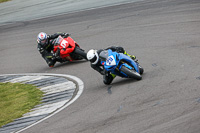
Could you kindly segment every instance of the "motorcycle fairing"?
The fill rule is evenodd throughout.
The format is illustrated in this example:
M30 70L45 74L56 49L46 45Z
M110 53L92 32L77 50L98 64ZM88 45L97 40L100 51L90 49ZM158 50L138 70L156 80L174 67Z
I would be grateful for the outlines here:
M139 73L138 63L137 63L134 61L128 56L121 53L113 52L113 51L109 49L107 50L108 54L107 55L106 51L102 54L100 54L100 57L103 57L104 59L102 62L102 63L104 66L105 70L117 75L121 76L122 77L129 77L124 73L123 73L120 71L122 66L125 66L130 69L135 69L137 73L138 72ZM123 60L127 62L128 63L127 65L126 63L123 63L118 66L119 64L119 63L122 59ZM119 71L121 72L119 72L115 70L118 67ZM131 64L131 66L129 65L128 64L130 64ZM131 67L133 66L134 68ZM117 65L114 65L115 64Z
M74 50L76 45L77 45L75 41L70 37L64 38L60 36L56 39L56 41L54 47L54 54L59 48L60 50L60 57L62 58L66 58L66 59L71 61L73 60L70 56L70 52L71 54Z

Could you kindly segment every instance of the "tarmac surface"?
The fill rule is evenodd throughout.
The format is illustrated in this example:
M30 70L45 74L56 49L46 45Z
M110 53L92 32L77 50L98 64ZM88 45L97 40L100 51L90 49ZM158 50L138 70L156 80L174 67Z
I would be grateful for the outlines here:
M118 5L122 3L127 3L137 1L142 1L140 0L91 0L59 0L55 1L49 0L30 0L26 1L22 0L10 0L12 1L5 2L0 4L0 25L4 25L13 23L17 23L23 21L27 21L39 19L48 17L55 16L68 13L84 11L85 10L89 10L97 8L110 6L113 5Z
M23 133L58 133L62 132L81 133L109 133L111 132L120 133L124 132L129 133L199 133L200 129L200 90L199 86L200 82L200 53L200 0L145 0L142 1L89 10L29 21L23 21L3 26L0 27L0 74L7 74L30 73L49 73L73 75L81 79L84 83L84 90L81 96L72 104L53 116L23 131ZM85 61L81 61L61 64L57 63L54 68L49 68L37 50L36 37L40 30L52 34L56 32L69 32L71 36L81 47L87 51L92 48L99 49L115 45L124 47L127 52L136 56L144 70L143 79L140 81L116 77L110 86L103 85L102 76L91 68L89 62Z

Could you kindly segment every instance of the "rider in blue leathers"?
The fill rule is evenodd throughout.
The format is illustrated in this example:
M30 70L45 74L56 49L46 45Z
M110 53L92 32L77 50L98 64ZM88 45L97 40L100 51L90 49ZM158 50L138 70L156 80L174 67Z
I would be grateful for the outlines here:
M91 67L95 70L99 72L99 73L103 75L103 80L104 84L108 85L112 83L113 79L117 76L116 75L106 71L105 70L103 67L103 65L101 63L101 58L100 60L99 55L102 51L106 50L111 49L111 50L116 52L125 54L129 56L134 60L136 60L136 56L132 55L130 55L125 51L123 47L112 46L107 48L106 49L94 50L93 49L89 50L87 54L87 58L91 63Z

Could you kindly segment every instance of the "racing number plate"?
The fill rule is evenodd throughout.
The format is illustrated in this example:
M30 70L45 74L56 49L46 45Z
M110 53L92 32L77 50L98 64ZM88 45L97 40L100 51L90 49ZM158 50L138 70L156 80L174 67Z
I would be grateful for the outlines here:
M108 66L112 66L116 65L116 62L114 57L112 56L114 55L112 55L108 57L106 61L106 65Z

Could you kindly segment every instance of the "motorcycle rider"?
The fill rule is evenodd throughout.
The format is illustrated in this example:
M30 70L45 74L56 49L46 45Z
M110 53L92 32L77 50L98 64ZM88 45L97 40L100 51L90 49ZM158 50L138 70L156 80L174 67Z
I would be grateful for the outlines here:
M40 32L37 37L37 39L38 47L37 45L38 50L48 65L49 67L53 67L57 60L57 58L54 58L54 54L52 53L54 45L53 43L54 39L56 39L59 35L62 36L69 36L69 34L67 33L56 33L52 35L48 35L44 32Z
M103 80L104 84L108 85L111 84L111 83L116 76L116 75L106 71L105 70L103 67L103 65L101 63L101 58L100 60L99 55L102 51L110 49L114 52L114 51L118 53L122 53L129 56L130 57L134 60L137 61L136 58L136 56L132 55L130 55L125 51L123 47L122 47L113 46L109 47L105 49L96 50L92 49L87 52L87 59L91 62L91 66L94 70L98 71L102 76L103 74Z

